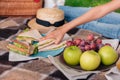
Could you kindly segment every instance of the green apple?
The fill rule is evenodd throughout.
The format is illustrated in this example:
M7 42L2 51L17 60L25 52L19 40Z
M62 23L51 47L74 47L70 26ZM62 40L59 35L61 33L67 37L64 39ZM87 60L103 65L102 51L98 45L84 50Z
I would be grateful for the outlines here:
M110 65L114 63L115 63L118 58L118 55L114 49L110 46L106 45L106 46L101 47L98 52L100 54L102 63L105 65Z
M80 57L82 53L82 51L80 50L81 49L76 46L68 46L70 47L66 47L63 53L63 57L65 62L69 65L70 65L74 66L79 64Z
M93 50L88 50L90 51L86 51L81 55L80 60L80 66L83 70L87 70L88 71L94 70L99 67L100 63L101 63L101 59L99 54Z

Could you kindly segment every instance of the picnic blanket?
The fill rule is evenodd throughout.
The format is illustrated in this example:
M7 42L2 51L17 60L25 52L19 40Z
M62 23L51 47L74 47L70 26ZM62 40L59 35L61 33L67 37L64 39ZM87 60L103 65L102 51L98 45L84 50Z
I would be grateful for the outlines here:
M0 80L67 80L67 78L47 59L49 58L45 58L41 60L39 59L23 61L15 62L10 62L9 59L9 52L4 48L2 47L6 47L7 43L7 40L11 39L13 35L17 34L20 30L22 30L26 28L26 24L25 23L31 18L24 18L20 17L12 18L1 17L0 20L1 20L0 27L0 41L1 45L2 45L4 46L0 47ZM8 25L11 24L13 25Z
M68 78L56 67L52 64L48 58L37 59L24 61L15 62L11 62L8 60L9 52L6 50L4 50L0 49L0 80L68 80ZM23 22L20 22L20 19L18 24L15 19L14 21L13 17L12 19L8 19L11 20L13 20L13 22L15 21L15 26L17 27L13 27L13 26L8 28L8 26L7 26L4 28L0 29L2 32L3 29L6 30L5 35L4 32L2 33L0 33L0 41L5 41L10 38L11 38L11 36L15 34L20 30L24 29L26 27L25 23L31 18L18 18L23 20L21 20ZM104 72L102 73L89 75L86 79L77 79L80 80L106 80L105 76L104 75L105 73ZM1 18L1 20L2 20L6 18ZM56 56L54 57L56 57L60 56L58 55ZM14 30L12 31L9 30ZM4 36L2 35L4 34ZM12 34L9 34L10 33ZM10 35L7 35L8 34Z

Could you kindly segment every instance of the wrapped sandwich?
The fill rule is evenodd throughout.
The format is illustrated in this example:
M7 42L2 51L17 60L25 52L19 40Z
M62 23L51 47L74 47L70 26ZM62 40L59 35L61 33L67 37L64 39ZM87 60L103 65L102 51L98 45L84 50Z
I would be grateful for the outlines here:
M66 46L66 42L67 40L71 40L72 39L68 36L70 35L65 34L64 38L63 39L59 44L55 44L55 39L48 39L41 41L40 40L37 44L39 52L44 51L57 50L63 48L67 47Z
M10 42L7 47L9 50L14 52L17 53L27 56L29 56L38 52L38 48L36 46L24 41L15 40L11 42Z
M39 41L37 44L37 45L39 48L40 49L44 48L53 44L54 44L55 40L53 39L45 39L47 40Z
M18 35L16 38L18 40L25 41L31 43L33 41L37 41L42 37L38 30L34 29L35 30L30 30L26 32L23 32L19 34Z
M40 51L44 51L55 50L66 47L66 41L62 41L61 43L57 44L53 44L52 40L51 42L50 42L46 44L43 45L46 47L40 46L38 46L38 50ZM47 41L47 40L46 39L46 41Z
M15 39L15 40L9 43L7 47L9 50L20 54L28 56L36 53L39 51L39 52L44 51L56 50L62 48L66 47L66 40L68 40L68 37L66 37L60 42L62 43L56 44L55 43L55 39L47 39L42 41L38 40L42 37L38 30L30 30L26 32L23 32L19 34L18 35Z

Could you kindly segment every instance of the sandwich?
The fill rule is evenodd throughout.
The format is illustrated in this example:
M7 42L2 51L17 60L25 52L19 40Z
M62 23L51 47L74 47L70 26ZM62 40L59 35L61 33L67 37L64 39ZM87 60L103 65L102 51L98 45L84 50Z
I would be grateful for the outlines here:
M22 32L19 34L18 35L16 38L18 40L25 41L31 43L33 41L37 41L42 37L38 30L34 29L35 30L30 30L26 32Z
M56 44L55 45L55 40L53 39L47 39L42 41L36 42L33 43L33 44L37 46L39 51L44 51L55 50L66 47L66 40L61 42L62 43ZM36 44L34 44L34 43L35 43Z
M66 47L66 41L65 40L63 41L59 44L55 44L54 45L55 41L54 39L47 39L42 41L38 40L43 37L42 36L38 30L34 29L35 30L30 30L26 32L22 32L16 36L18 37L14 38L16 39L14 40L8 44L7 48L11 51L24 55L28 56L36 53L39 51L44 51L55 50Z
M53 39L45 39L47 40L39 41L37 44L37 45L39 48L40 49L44 48L53 44L54 44L55 40Z
M29 56L37 53L38 52L38 48L36 46L24 41L14 40L13 41L9 43L7 47L9 50L14 52L20 54L27 56Z
M66 47L66 41L62 41L61 43L57 44L53 44L42 48L38 46L38 51L44 51L55 50L60 49Z

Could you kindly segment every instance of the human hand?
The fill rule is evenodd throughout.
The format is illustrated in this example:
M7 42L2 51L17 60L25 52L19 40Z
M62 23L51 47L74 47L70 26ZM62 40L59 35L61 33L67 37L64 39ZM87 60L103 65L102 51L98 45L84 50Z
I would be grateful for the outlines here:
M55 44L57 44L63 39L65 32L64 33L62 28L56 28L55 30L49 33L44 37L40 38L40 42L42 40L51 39L55 39Z

